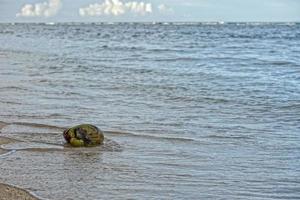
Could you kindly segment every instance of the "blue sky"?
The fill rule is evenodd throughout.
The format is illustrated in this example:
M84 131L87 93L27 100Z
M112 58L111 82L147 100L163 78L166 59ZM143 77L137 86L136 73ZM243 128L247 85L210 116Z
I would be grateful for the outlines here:
M26 22L39 21L43 22L84 21L296 21L300 22L300 0L0 0L0 22Z

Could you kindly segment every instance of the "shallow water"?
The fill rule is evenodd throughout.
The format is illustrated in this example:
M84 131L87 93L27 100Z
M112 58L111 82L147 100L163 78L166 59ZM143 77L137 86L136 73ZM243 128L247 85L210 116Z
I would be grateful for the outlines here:
M0 121L19 123L6 126L0 135L18 139L24 142L3 146L8 149L20 149L0 158L0 181L20 186L46 199L108 199L184 199L300 199L300 161L300 125L300 25L295 23L283 24L277 23L185 24L126 24L0 24ZM63 128L84 122L95 124L105 131L108 143L105 147L71 150L51 149L50 144L63 145L61 134Z

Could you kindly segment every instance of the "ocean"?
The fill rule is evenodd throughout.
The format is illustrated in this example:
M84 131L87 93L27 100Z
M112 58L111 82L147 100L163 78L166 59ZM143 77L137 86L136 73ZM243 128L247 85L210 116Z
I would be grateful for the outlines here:
M0 157L0 181L26 189L42 199L252 199L300 199L300 23L294 23L48 23L4 24L0 25L0 120L9 124L1 130L0 135L20 140L17 144L2 146L11 152ZM62 132L64 128L90 122L105 131L106 141L104 147L60 150L45 147L52 144L63 145Z

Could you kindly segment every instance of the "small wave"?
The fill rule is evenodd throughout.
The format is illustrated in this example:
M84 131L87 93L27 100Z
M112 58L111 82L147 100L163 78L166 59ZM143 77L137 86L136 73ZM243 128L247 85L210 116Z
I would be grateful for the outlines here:
M287 110L300 109L300 104L290 104L292 105L288 105L280 106L280 110Z
M8 151L6 153L0 154L0 158L8 156L16 152L16 150L12 150ZM6 150L5 148L4 150Z
M269 64L267 65L282 66L298 66L300 65L296 63L296 62L284 60L273 60L261 59L257 59L258 62L254 64L260 65L264 65Z
M64 130L68 127L61 127L53 125L48 125L35 123L25 122L11 122L13 123L9 123L9 125L19 125L30 126L38 128L42 128L55 129Z
M177 58L166 58L154 59L154 61L163 62L171 62L186 61L199 61L199 58L187 57L181 57Z
M105 49L105 50L118 51L142 51L147 49L143 47L129 46L114 46L102 45L100 49L99 47L100 50Z
M14 142L16 143L12 143L1 145L1 148L7 150L47 150L45 151L52 150L62 150L65 148L62 146L56 145L43 143L27 142Z
M166 53L171 52L178 53L182 52L182 50L178 48L149 48L145 49L145 50L151 53Z
M0 34L14 34L14 31L0 31Z
M253 137L251 136L233 135L207 135L209 136L205 136L205 138L221 139L237 139L235 140L244 139L253 139Z
M16 86L6 86L4 87L0 87L0 90L18 90L27 91L28 89L23 88Z
M22 105L22 103L10 101L4 101L0 100L0 103L6 104L17 105Z
M279 66L292 65L296 65L296 63L289 61L271 61L270 64Z
M173 101L178 101L189 102L193 102L197 103L202 102L218 104L223 104L232 102L233 101L228 99L222 98L206 97L201 97L185 96L177 96L173 97L169 97L168 100Z
M191 138L177 137L172 137L160 136L145 134L138 134L125 132L111 131L105 131L105 133L109 134L122 135L126 135L135 137L150 138L148 139L163 140L173 141L186 142L192 142L197 141Z
M8 125L7 123L0 121L0 131L1 133L1 129Z
M104 129L104 134L124 135L135 137L145 138L157 140L177 141L178 142L197 142L195 139L182 137L176 137L160 136L156 135L131 133L118 131L105 131ZM68 127L62 127L51 125L40 124L36 123L22 122L14 122L10 123L4 123L7 125L13 125L30 126L34 128L42 128L53 129L61 131L65 130ZM107 139L106 141L107 145L105 145L104 149L107 148L109 147L107 146L116 147L116 149L120 149L119 145L111 140ZM52 143L42 142L43 144L48 145L61 145ZM31 142L37 143L40 141L32 141ZM108 145L112 143L114 144L112 145Z

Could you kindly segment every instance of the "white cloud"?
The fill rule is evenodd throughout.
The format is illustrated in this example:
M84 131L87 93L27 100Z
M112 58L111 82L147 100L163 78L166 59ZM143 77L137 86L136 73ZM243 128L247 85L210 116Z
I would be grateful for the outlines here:
M88 5L87 7L83 7L79 9L79 14L82 16L92 16L111 15L118 16L127 13L133 13L139 15L145 15L151 13L152 13L152 5L151 3L139 2L131 1L133 2L127 2L125 3L120 0L105 0L105 2L101 3L97 3Z
M15 15L18 17L35 17L40 16L47 17L54 16L61 7L62 3L61 4L61 0L48 0L48 2L45 2L33 4L26 4L22 7L20 12Z
M169 14L174 12L174 10L173 9L169 7L164 4L160 4L158 7L159 12L166 14Z

